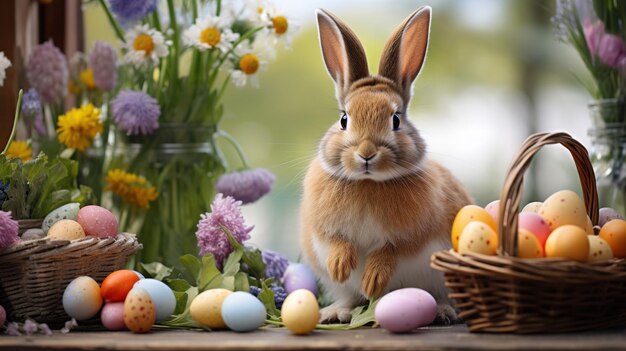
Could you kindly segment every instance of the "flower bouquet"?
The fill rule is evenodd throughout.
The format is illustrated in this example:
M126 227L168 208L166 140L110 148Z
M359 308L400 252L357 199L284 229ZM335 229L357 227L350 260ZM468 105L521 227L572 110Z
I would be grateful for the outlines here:
M592 127L589 132L593 145L590 155L598 183L598 189L601 206L612 207L622 213L626 212L626 60L626 3L619 1L605 1L601 0L585 1L559 0L557 4L557 13L554 20L559 37L576 50L590 75L590 79L580 79L595 101L589 103L592 120Z

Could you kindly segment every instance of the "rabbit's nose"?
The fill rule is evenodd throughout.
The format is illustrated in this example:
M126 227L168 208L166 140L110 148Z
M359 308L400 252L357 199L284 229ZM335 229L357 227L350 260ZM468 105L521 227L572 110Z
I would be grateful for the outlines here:
M361 155L363 154L358 154L359 157L363 159L363 160L367 162L368 161L374 158L377 154L378 153L375 153L371 154L367 156Z
M361 142L357 150L356 151L357 155L366 162L374 158L377 154L377 149L373 142L372 142L368 140L364 140L366 141Z

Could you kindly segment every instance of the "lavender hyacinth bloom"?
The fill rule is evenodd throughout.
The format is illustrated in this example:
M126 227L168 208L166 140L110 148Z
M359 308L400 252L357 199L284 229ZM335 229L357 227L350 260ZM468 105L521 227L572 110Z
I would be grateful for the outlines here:
M604 36L605 32L604 24L599 21L594 23L590 22L585 23L583 30L588 48L592 57L596 56L598 52L599 47L601 38Z
M40 96L42 102L47 103L56 103L60 102L67 92L68 80L68 66L66 58L60 50L50 40L40 45L36 46L31 54L26 67L26 75L31 86L36 89Z
M117 57L115 49L107 43L100 41L96 41L94 47L89 56L89 64L92 69L95 84L100 90L109 91L113 89L117 82Z
M11 216L11 212L0 211L0 249L5 248L13 244L19 240L18 231L18 225L17 221L13 220Z
M139 21L156 9L157 5L157 0L109 0L111 10L120 21L122 25L126 26L130 22Z
M161 111L157 100L141 91L124 90L120 92L112 102L112 111L113 119L119 127L129 135L139 134L146 135L152 134L155 130L159 128L159 118Z
M266 265L265 274L267 278L273 278L278 281L278 280L282 279L283 275L289 264L288 259L280 253L269 250L263 250L262 253L262 262Z
M284 288L278 285L274 284L270 287L274 294L274 300L276 308L280 310L284 301L288 295ZM254 286L250 286L249 290L250 294L255 295L253 296L258 297L262 289L258 287Z
M237 172L228 173L221 176L216 185L217 191L227 196L231 196L245 204L254 202L271 191L272 186L276 178L270 171L262 168Z
M211 206L212 213L201 214L201 218L197 226L196 236L200 250L200 255L204 255L210 253L215 257L216 264L221 268L223 260L234 250L227 237L219 225L226 227L237 241L241 243L250 238L249 234L253 227L246 227L243 216L240 209L241 203L230 196L225 197L221 194L217 194Z
M610 67L614 68L618 67L619 63L626 55L626 48L622 39L618 36L611 34L604 34L600 40L598 47L597 55L601 60L604 63Z
M41 104L39 97L39 95L35 89L31 88L23 95L21 113L26 117L26 121L28 129L30 130L31 123L34 123L34 127L37 132L40 136L44 136L48 134L44 125L43 114Z

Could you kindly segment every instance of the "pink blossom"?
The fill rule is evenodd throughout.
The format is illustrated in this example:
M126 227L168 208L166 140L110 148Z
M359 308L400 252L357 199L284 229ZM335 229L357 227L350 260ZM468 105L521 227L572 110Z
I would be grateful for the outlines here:
M605 30L603 22L598 21L593 23L587 20L583 28L585 37L591 56L596 56L598 52L598 46L599 48L601 38L605 35Z
M622 39L618 36L611 34L604 34L601 39L599 43L598 50L597 54L601 61L610 67L615 68L617 67L621 59L626 56L626 48Z

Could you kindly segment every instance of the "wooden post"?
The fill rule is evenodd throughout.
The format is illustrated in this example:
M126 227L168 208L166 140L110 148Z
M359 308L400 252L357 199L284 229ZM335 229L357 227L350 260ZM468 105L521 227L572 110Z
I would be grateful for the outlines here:
M4 148L10 136L13 122L16 100L16 91L17 87L15 63L16 59L16 47L15 43L16 35L16 4L19 0L11 0L7 1L3 1L3 8L0 12L0 33L2 33L2 40L0 40L0 51L4 52L5 56L12 62L13 66L6 70L6 77L3 85L0 89L0 151L4 150Z

